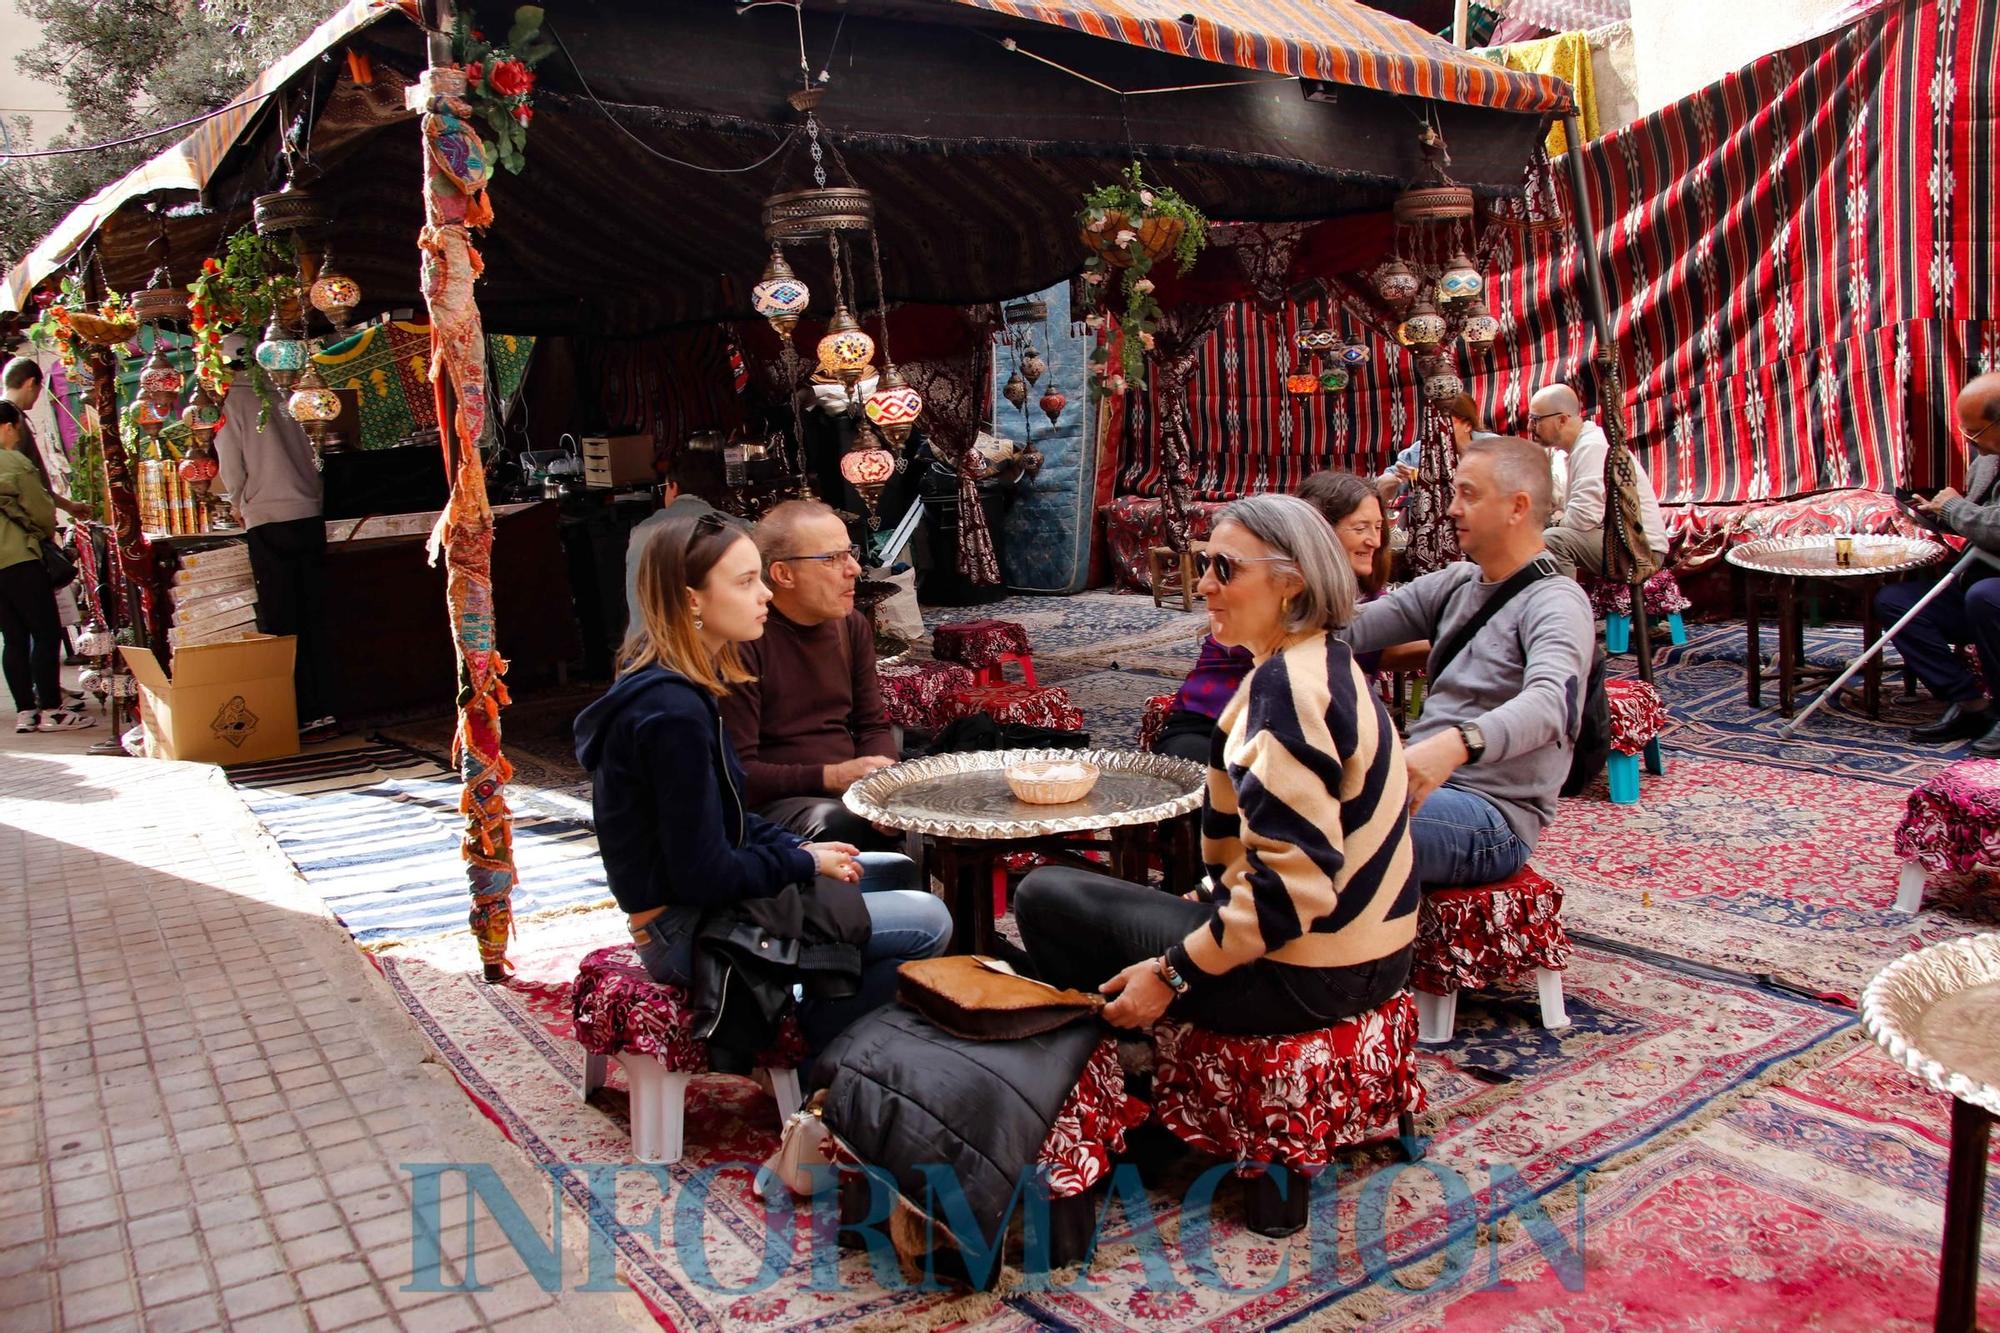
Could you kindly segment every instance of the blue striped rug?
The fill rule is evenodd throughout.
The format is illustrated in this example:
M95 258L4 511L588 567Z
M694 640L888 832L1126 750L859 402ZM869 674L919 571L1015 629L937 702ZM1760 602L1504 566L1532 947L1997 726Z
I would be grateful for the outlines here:
M457 810L461 788L457 775L428 756L393 744L363 744L228 769L227 774L254 815L359 944L377 946L463 929L469 905L465 867L458 850L463 820ZM593 830L580 820L516 813L514 846L519 882L512 900L517 921L538 913L600 905L610 902Z

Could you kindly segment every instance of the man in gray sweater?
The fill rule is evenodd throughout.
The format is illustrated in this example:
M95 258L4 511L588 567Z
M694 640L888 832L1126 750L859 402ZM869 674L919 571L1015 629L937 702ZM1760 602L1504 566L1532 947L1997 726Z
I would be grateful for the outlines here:
M1930 691L1949 706L1937 721L1911 730L1913 741L1954 743L1973 738L1972 754L1989 758L2000 757L2000 728L1988 696L2000 697L2000 372L1976 376L1961 390L1956 403L1960 434L1974 452L1963 496L1949 486L1915 507L1938 530L1964 537L1981 554L1971 567L1893 639L1897 649ZM1876 596L1877 613L1886 624L1902 618L1928 591L1936 578L1885 585ZM1956 654L1957 644L1976 644L1981 676L1974 676Z
M1462 452L1449 513L1467 560L1422 578L1361 608L1344 636L1357 653L1422 639L1434 644L1432 661L1511 579L1535 566L1525 581L1429 683L1421 718L1412 728L1405 752L1413 817L1410 825L1418 878L1427 889L1498 882L1521 868L1556 811L1558 794L1569 772L1594 648L1593 617L1580 585L1556 574L1542 538L1551 506L1552 480L1544 451L1523 439L1496 437L1472 441Z

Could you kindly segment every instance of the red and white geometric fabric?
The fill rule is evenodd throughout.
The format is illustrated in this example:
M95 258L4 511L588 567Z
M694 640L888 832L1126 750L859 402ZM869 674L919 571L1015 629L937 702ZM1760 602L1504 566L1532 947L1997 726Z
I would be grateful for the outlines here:
M1425 892L1422 901L1410 983L1411 989L1439 995L1492 988L1528 978L1537 969L1564 970L1572 948L1560 920L1562 889L1527 866L1512 876L1492 885Z
M971 685L953 692L944 701L942 712L945 724L963 717L985 712L998 723L1033 726L1066 731L1078 731L1084 728L1084 715L1071 701L1065 689L1053 686L1032 686L1012 682L992 685Z
M1649 578L1642 588L1642 600L1647 616L1659 622L1672 614L1683 612L1693 604L1682 592L1671 570L1662 569ZM1615 614L1630 616L1631 612L1630 586L1586 576L1583 582L1593 610L1599 616Z
M886 714L891 722L906 729L940 730L946 724L945 707L947 700L958 691L972 687L976 679L972 671L956 663L918 660L878 666L877 675Z
M709 1070L708 1048L693 1036L694 1018L686 991L652 981L631 945L612 945L594 951L582 959L571 1000L576 1041L593 1055L635 1051L655 1057L668 1072L698 1074ZM793 1016L783 1017L773 1047L754 1058L756 1067L793 1070L802 1064L806 1053L805 1041Z
M1605 685L1611 720L1612 748L1622 754L1637 755L1666 728L1670 720L1658 691L1652 685L1638 679L1606 678Z
M1051 1198L1064 1198L1082 1194L1110 1172L1112 1155L1123 1150L1127 1131L1145 1122L1150 1114L1147 1104L1127 1094L1125 1074L1118 1057L1116 1039L1108 1034L1100 1042L1082 1071L1078 1084L1056 1116L1038 1154L1037 1164L1046 1169Z
M2000 760L1969 759L1954 764L1909 793L1905 814L1895 831L1894 844L1897 857L1918 863L1931 872L1968 872L1981 865L2000 866Z
M1279 1162L1297 1170L1324 1168L1338 1149L1392 1133L1400 1114L1422 1112L1427 1100L1416 1069L1417 1013L1413 997L1404 992L1371 1011L1319 1031L1272 1037L1223 1034L1169 1021L1155 1026L1154 1115L1160 1124L1195 1149L1246 1165Z
M955 662L975 670L996 664L1009 655L1031 653L1030 643L1025 627L1017 623L996 619L982 619L972 621L938 625L933 632L932 653L939 660Z

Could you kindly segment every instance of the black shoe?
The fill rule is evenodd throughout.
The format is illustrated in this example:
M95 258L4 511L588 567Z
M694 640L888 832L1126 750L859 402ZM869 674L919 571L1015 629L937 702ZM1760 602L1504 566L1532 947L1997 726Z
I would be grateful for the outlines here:
M1976 756L1988 758L2000 758L2000 722L1996 724L1970 746L1970 752Z
M1913 728L1908 737L1915 742L1951 742L1988 736L1995 724L1987 709L1969 709L1963 704L1953 703L1936 722Z

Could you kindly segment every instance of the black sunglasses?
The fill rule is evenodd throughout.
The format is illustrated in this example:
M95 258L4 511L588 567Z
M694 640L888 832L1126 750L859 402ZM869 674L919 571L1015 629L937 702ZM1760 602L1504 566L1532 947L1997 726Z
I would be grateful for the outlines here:
M1222 553L1199 552L1193 557L1197 578L1206 578L1212 571L1218 584L1226 586L1232 582L1239 565L1259 563L1290 564L1290 559L1281 556L1261 557L1232 556Z

